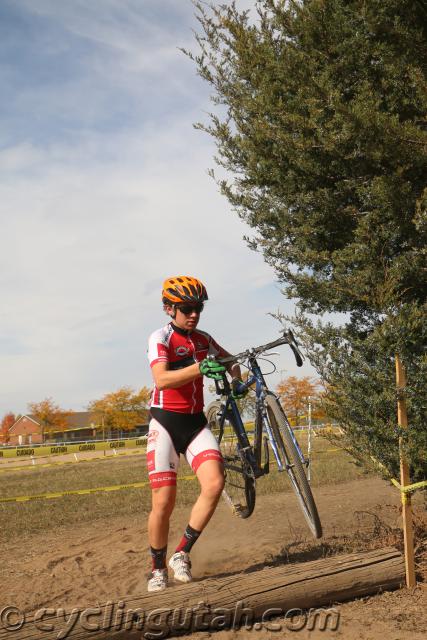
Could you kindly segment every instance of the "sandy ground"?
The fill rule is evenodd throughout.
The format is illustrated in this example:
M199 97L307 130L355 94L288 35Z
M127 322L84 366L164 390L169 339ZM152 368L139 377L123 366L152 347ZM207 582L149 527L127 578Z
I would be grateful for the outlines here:
M362 537L375 543L382 536L385 545L394 539L387 540L387 532L400 525L398 492L385 481L369 478L331 486L323 486L315 492L324 529L323 541L313 541L291 494L261 496L252 517L244 521L230 515L229 509L221 502L212 520L192 551L194 579L256 570L270 564L319 558L348 538ZM146 526L146 517L137 515L125 521L112 515L110 519L88 523L80 522L76 513L76 524L71 528L53 530L4 545L0 570L0 609L11 604L29 613L43 607L88 607L129 596L145 593L147 572L149 567ZM337 631L270 631L266 629L247 631L223 631L213 634L216 640L255 638L282 638L290 635L297 638L337 638L369 640L416 640L427 637L427 596L426 587L422 584L412 591L405 589L339 605L340 621ZM170 550L177 543L188 520L188 509L178 508L174 512L170 535ZM210 637L209 632L192 634L193 640Z

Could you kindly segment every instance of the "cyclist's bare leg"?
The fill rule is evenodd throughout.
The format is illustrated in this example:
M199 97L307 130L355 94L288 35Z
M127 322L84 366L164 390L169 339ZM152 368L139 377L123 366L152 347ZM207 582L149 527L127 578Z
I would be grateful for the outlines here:
M168 539L170 517L174 508L176 496L176 486L164 486L152 490L152 508L148 520L148 534L150 546L156 549L161 549L167 545Z
M202 531L208 523L214 512L222 492L224 485L224 473L223 464L217 460L207 460L197 468L196 474L200 484L201 492L197 500L192 509L189 523L191 527L197 531Z

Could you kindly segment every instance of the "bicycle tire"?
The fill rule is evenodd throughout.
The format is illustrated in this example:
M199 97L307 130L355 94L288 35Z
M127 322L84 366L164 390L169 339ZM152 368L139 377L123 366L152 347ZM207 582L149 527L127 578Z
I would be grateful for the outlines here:
M218 419L218 415L221 405L219 401L214 401L208 407L206 411L206 415L209 427L218 441L224 464L225 476L225 485L222 494L223 498L232 510L234 514L243 519L248 518L254 511L256 495L255 490L255 482L245 467L244 461L239 451L239 447L233 424L226 418L222 427Z
M297 449L290 433L291 428L284 412L276 396L272 394L266 396L265 403L271 428L279 450L286 464L286 470L304 516L311 531L315 538L322 538L322 528L318 512L311 489L306 476L305 470Z

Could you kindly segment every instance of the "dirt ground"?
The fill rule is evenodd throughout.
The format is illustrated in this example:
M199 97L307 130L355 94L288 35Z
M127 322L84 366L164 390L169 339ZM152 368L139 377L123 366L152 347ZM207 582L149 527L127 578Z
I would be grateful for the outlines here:
M192 554L194 579L199 580L205 577L252 571L270 565L316 559L334 553L399 544L399 495L395 488L380 479L370 478L320 487L315 493L324 529L324 537L320 542L312 539L291 494L261 496L252 517L244 521L232 516L227 506L221 502L211 522L194 548ZM76 512L76 522L72 528L53 530L4 545L0 570L0 608L13 605L26 612L33 612L42 607L82 608L145 593L148 558L146 516L135 516L125 521L112 514L111 518L84 524ZM269 639L290 636L302 639L341 638L348 640L421 640L427 637L427 583L420 583L414 591L404 589L334 606L339 610L340 618L337 631L274 631L267 628L211 633L215 640L243 640L247 637ZM188 509L176 507L173 517L170 535L170 550L177 543L188 520ZM194 640L210 637L209 631L191 635Z

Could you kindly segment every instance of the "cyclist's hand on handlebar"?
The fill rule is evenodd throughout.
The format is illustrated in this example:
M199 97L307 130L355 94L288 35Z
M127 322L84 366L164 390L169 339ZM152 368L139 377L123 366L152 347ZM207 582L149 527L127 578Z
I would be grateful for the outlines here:
M214 360L204 359L199 365L200 373L209 378L216 380L222 380L226 370L225 366Z
M233 399L238 400L243 398L247 395L248 391L248 389L247 388L243 386L243 381L238 378L233 378L231 386L232 386L232 391L231 395Z

